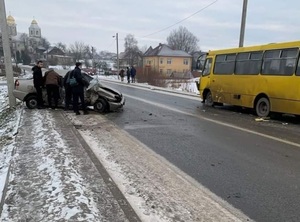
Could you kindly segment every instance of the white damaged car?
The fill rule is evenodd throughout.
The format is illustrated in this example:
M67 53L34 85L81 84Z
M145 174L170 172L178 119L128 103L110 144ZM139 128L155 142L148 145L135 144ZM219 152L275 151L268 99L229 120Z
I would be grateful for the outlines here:
M99 79L92 77L83 72L82 74L84 78L89 84L87 88L85 88L85 101L87 106L93 106L95 111L102 113L110 111L114 111L121 108L125 105L125 99L123 95L118 91L102 84ZM13 91L13 95L18 99L25 102L27 107L30 109L33 109L37 107L37 96L36 91L33 85L33 78L32 77L28 78L19 78L15 80L14 90ZM60 86L60 93L59 106L64 107L64 99L65 97L64 88ZM47 101L47 93L45 88L43 94L44 105L48 106Z

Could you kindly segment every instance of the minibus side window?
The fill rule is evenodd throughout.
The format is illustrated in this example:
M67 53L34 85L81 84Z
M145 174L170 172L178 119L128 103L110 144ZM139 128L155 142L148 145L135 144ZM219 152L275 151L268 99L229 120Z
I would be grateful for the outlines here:
M203 71L202 72L202 76L206 76L210 75L212 64L212 58L210 58L206 59L206 60Z

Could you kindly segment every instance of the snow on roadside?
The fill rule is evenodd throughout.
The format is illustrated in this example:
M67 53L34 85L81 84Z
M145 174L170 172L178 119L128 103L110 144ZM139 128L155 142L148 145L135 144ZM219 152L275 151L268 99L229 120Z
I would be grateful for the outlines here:
M40 112L33 110L30 118L26 117L24 125L29 127L32 131L24 133L29 137L23 135L21 143L24 143L24 147L15 149L14 162L9 180L9 187L6 195L6 199L1 216L1 221L18 221L27 218L31 218L35 221L96 221L102 217L97 206L92 198L87 198L92 196L92 192L89 187L85 184L85 180L77 170L74 157L62 136L56 129L55 120L51 112ZM19 172L18 164L26 166L26 170L22 173ZM21 190L22 184L30 184L30 189ZM29 203L31 197L39 197L34 201ZM23 192L21 196L14 198L19 192ZM26 192L31 190L31 194ZM38 180L33 179L38 177Z
M0 85L0 200L1 200L7 176L9 170L10 162L12 158L12 151L13 153L15 135L17 134L19 124L21 116L22 110L21 108L13 109L15 108L9 108L8 106L7 85Z

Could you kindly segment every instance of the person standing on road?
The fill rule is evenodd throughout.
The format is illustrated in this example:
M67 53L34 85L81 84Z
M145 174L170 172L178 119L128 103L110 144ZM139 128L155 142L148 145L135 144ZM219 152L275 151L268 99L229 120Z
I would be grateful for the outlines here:
M130 70L128 66L126 69L127 81L127 83L130 83L130 77L131 73L130 75Z
M122 83L124 80L124 73L125 73L124 69L121 69L119 73L119 74L121 78Z
M58 101L60 96L59 93L59 87L61 84L60 85L61 76L52 69L51 69L45 73L45 78L44 76L46 88L47 89L48 103L49 107L53 109L57 109L58 107ZM54 108L52 105L52 98L54 101Z
M84 88L86 84L81 72L81 68L82 64L83 63L77 62L75 66L75 68L70 74L70 80L73 76L76 80L77 84L73 86L72 87L73 99L73 103L74 113L75 111L76 115L80 115L78 104L79 102L79 97L81 102L83 112L84 114L88 114L87 109L85 104L84 95Z
M132 83L135 83L136 69L135 70L134 66L132 66L130 71Z
M71 87L69 82L70 78L70 75L72 71L68 71L63 80L63 84L65 91L65 106L64 110L70 110L70 108L72 97L72 87Z
M42 90L44 83L42 72L43 63L42 61L38 61L36 65L32 68L33 74L33 83L36 90L37 96L37 107L38 109L42 109L43 107L43 99Z

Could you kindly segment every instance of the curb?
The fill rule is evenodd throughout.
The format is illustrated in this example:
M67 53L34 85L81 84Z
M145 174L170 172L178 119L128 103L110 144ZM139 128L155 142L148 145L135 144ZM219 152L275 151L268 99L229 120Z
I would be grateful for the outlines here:
M80 143L84 149L85 150L101 176L105 184L106 184L113 196L115 198L127 219L131 222L141 222L140 218L138 216L126 198L113 180L100 161L95 155L91 148L90 147L86 142L77 129L81 127L72 124L71 130L78 139ZM60 114L64 120L65 121L67 121L66 117L61 111Z

